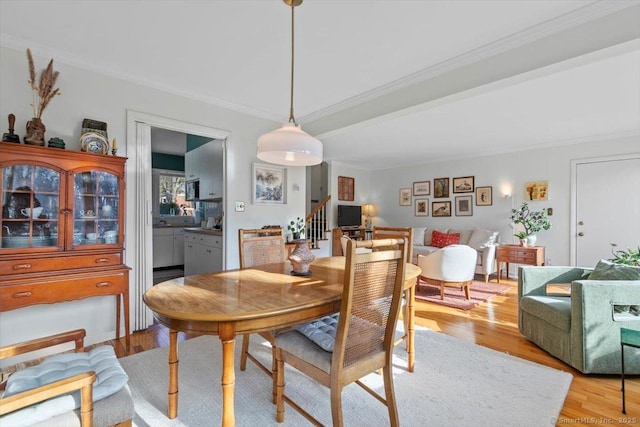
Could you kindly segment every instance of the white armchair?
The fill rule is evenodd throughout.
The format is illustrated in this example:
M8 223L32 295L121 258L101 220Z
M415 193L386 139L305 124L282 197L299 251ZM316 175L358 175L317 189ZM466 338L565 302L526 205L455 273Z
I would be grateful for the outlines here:
M464 288L466 299L470 299L469 291L469 287L474 278L476 267L477 251L469 246L465 245L450 245L439 249L427 255L418 255L418 265L422 271L421 277L433 282L439 282L441 289L441 299L444 299L444 286Z

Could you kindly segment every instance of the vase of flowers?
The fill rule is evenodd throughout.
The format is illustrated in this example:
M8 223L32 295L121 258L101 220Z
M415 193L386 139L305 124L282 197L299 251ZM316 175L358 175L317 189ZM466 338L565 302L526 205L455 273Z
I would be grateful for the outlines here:
M535 245L536 239L536 233L542 230L549 230L551 227L551 223L547 216L546 210L536 211L530 210L527 203L523 202L519 209L512 209L511 216L512 223L516 225L521 224L524 230L513 235L519 239L521 246L531 246Z
M293 240L298 240L304 237L305 228L304 221L298 216L295 220L291 220L287 226L287 229L291 232L293 236Z
M27 122L26 127L25 143L43 146L45 145L45 134L46 128L42 121L42 115L45 109L54 97L61 94L59 88L54 88L60 72L53 70L53 59L51 59L47 67L41 71L39 81L36 80L36 74L34 62L30 49L27 49L27 54L29 69L29 78L28 82L31 86L33 93L33 101L31 105L33 110L33 118Z

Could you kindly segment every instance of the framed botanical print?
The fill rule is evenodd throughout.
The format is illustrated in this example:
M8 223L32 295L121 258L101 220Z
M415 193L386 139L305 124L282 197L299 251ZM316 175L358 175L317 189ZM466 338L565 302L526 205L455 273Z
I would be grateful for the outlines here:
M286 204L286 168L278 166L265 164L253 163L253 175L252 179L253 187L253 204Z
M402 188L404 189L400 189L400 198L399 203L400 201L400 206L410 206L411 204L411 195L412 189L410 188Z
M413 196L419 196L430 195L431 191L430 190L430 181L423 181L421 182L414 182L413 185Z
M445 201L437 202L433 201L432 204L432 217L447 217L451 216L451 201Z
M472 216L473 212L472 205L472 195L468 195L464 196L455 196L455 216Z
M429 214L429 198L418 198L414 200L415 210L415 216L428 216Z
M475 196L476 194L475 201L476 206L492 206L492 186L485 186L483 187L476 187Z
M527 182L525 185L525 201L539 201L548 199L548 181L539 181L537 182Z
M474 193L474 176L467 176L465 177L459 177L453 178L453 193Z
M434 198L449 198L449 177L445 178L434 178Z

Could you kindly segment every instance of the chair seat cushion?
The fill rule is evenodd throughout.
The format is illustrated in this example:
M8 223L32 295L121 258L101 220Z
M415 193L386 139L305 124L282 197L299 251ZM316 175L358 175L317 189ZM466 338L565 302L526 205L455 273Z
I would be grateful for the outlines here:
M112 346L101 346L88 352L76 353L64 353L49 357L37 365L18 371L11 375L7 382L4 397L10 396L79 374L92 371L96 372L96 380L93 386L93 400L97 401L118 392L128 381L128 377L116 357ZM0 424L7 427L12 425L13 418L19 423L14 425L29 425L63 413L68 412L80 407L80 391L53 398L29 407L13 412L2 417Z
M336 313L332 315L323 317L319 319L299 325L297 325L295 329L324 350L328 352L332 352L334 348L334 345L339 313Z
M520 299L521 309L526 312L541 319L550 324L566 332L570 332L571 324L571 297L551 296L525 296Z

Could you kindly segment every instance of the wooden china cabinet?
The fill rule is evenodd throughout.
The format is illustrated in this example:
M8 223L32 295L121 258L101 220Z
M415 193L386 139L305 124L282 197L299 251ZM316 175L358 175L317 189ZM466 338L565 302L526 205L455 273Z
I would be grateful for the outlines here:
M97 296L116 295L116 339L120 338L121 303L124 314L126 349L130 348L129 325L129 268L123 262L124 237L125 169L126 158L120 157L11 143L0 142L0 203L2 210L0 217L0 311L8 311L38 304L57 303Z

